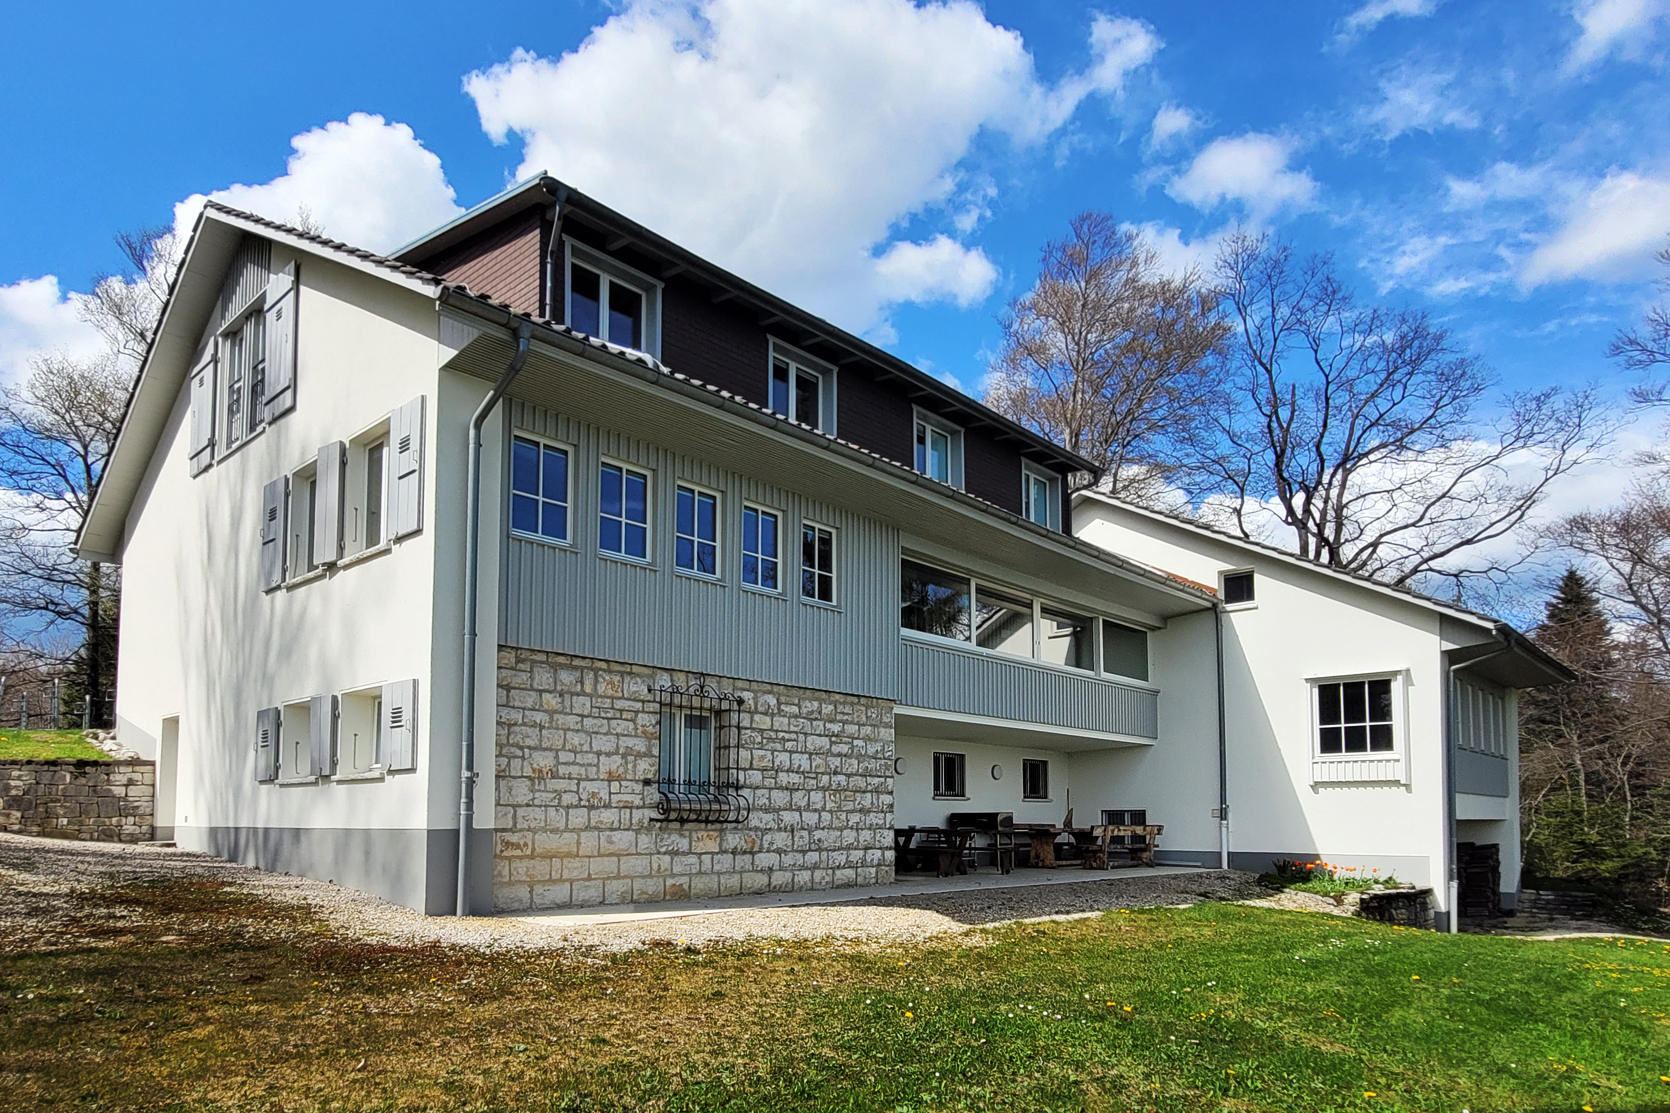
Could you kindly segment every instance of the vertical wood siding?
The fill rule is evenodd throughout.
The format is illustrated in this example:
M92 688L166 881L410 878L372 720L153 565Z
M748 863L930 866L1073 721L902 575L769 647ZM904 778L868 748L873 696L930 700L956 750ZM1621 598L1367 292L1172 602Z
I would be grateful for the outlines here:
M813 501L753 476L724 470L622 434L580 422L522 402L511 403L511 428L571 447L571 545L559 546L508 535L501 586L501 642L514 646L892 699L897 678L899 541L896 530L855 513ZM651 563L644 565L598 554L598 466L604 456L645 469L651 476ZM682 480L721 494L720 580L699 579L674 571L675 485ZM781 513L781 594L769 596L740 584L740 528L744 500ZM799 597L799 533L803 518L837 528L838 607L805 604ZM508 482L503 520L508 522Z
M474 291L504 302L520 312L539 315L542 309L542 211L531 209L467 240L425 264L426 269L449 281L463 283ZM547 315L561 319L561 313Z
M238 312L264 291L271 277L271 242L263 238L246 234L243 238L223 285L219 307L217 329L225 326L234 314Z
M1093 676L1081 676L1016 660L1005 660L993 654L904 638L899 653L898 702L903 705L1146 738L1157 738L1157 692L1126 685Z

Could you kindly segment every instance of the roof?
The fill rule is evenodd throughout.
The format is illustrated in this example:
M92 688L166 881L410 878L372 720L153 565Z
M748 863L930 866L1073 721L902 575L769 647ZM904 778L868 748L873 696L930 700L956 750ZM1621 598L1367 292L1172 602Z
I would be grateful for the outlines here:
M907 384L914 397L931 397L943 413L966 426L989 426L999 437L1023 443L1022 456L1055 464L1067 470L1100 474L1100 466L990 408L908 362L743 279L649 229L554 177L542 173L524 180L395 252L395 260L416 265L528 208L561 204L565 220L575 219L611 234L622 245L665 261L661 279L680 275L714 288L717 296L756 307L765 323L794 326L803 336L786 338L801 347L819 346L837 353L831 361L840 365L863 361L883 380L898 379Z
M1512 651L1529 659L1534 668L1548 674L1547 678L1534 683L1568 682L1576 677L1569 667L1538 646L1510 624L1493 616L1456 604L1442 601L1402 585L1394 585L1365 574L1319 564L1268 543L1242 537L1210 524L1178 514L1154 510L1095 490L1081 490L1072 495L1075 505L1082 501L1095 501L1136 516L1209 537L1216 541L1259 553L1308 572L1333 578L1431 610L1440 614L1487 630L1504 651ZM1451 656L1457 660L1478 660L1491 651L1488 645L1482 650L1453 652ZM1533 685L1516 683L1520 688Z

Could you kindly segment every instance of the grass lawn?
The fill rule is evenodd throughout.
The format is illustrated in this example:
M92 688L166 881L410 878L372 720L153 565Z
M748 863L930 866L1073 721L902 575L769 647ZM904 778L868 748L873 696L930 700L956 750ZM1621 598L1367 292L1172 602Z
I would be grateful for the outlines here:
M109 756L86 742L81 730L34 730L0 729L0 759L48 760L57 759L110 760Z
M199 932L145 935L113 948L0 956L0 1093L8 1110L899 1110L1670 1110L1670 946L1628 940L1549 942L1404 931L1358 921L1220 904L992 929L953 943L885 949L764 943L702 954L670 945L614 959L372 946L339 940L293 911L244 907L252 898L203 882L113 891L110 907L137 913L192 905ZM290 942L273 945L235 928L252 910Z

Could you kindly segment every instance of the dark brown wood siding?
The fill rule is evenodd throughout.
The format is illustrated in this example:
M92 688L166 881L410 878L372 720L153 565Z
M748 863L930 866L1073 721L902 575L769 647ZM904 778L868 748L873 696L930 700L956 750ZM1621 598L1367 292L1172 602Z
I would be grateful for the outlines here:
M1022 513L1021 454L1012 444L1000 442L984 430L965 430L964 439L964 464L965 488L968 493L1016 514Z
M662 338L662 361L671 369L730 392L746 400L764 406L768 405L769 338L754 314L725 302L713 303L711 292L704 286L674 277L663 287Z
M537 315L541 313L541 284L542 212L534 209L478 234L424 263L425 268L449 281L463 283L472 290L508 304L520 312Z
M914 466L914 411L908 397L867 375L856 365L849 365L837 373L837 433L843 439L907 466Z

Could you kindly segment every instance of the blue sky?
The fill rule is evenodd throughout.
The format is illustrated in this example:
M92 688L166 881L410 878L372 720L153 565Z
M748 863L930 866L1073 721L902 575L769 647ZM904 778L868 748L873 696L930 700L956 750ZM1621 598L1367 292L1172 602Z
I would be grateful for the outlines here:
M9 14L0 62L0 380L15 378L33 350L90 344L74 317L72 295L121 262L111 240L118 231L191 218L193 196L212 195L288 220L302 204L335 236L385 251L533 169L545 168L677 239L977 393L1005 301L1032 281L1039 246L1080 209L1101 208L1148 232L1176 265L1209 262L1215 236L1242 224L1333 253L1362 296L1430 309L1516 388L1592 380L1622 388L1604 345L1655 297L1653 252L1670 232L1670 88L1665 78L1670 0L1358 0L1354 2L912 5L905 0L712 0L702 3L507 5L372 5L27 7Z

